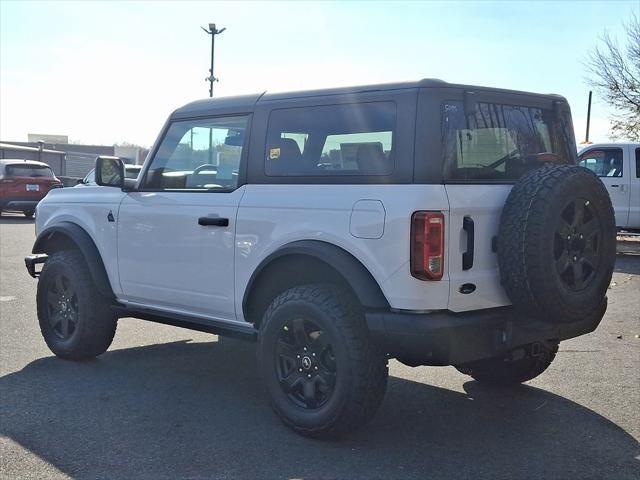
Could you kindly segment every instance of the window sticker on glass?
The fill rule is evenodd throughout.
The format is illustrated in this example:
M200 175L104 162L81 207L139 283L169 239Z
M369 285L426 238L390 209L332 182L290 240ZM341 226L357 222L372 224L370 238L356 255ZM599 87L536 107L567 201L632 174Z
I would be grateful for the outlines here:
M280 148L271 148L269 152L269 159L274 160L279 158L280 156Z

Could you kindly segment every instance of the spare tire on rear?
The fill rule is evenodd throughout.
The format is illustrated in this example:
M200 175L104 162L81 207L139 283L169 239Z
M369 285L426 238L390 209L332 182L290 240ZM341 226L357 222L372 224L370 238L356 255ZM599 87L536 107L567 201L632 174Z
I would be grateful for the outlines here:
M545 320L556 322L571 322L583 320L601 306L611 279L615 261L616 243L616 229L613 208L606 188L597 176L588 169L579 166L547 164L526 174L514 186L507 199L501 216L497 244L498 260L502 284L514 306Z

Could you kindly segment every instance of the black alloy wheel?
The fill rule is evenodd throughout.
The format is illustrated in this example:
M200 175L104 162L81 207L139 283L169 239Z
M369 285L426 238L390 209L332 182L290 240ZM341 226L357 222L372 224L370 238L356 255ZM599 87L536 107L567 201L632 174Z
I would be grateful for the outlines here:
M55 355L68 360L84 360L93 358L107 350L114 336L117 325L117 318L111 307L112 300L100 294L89 270L86 260L80 252L75 250L61 250L50 253L39 276L36 299L40 330L47 345Z
M298 406L307 409L316 409L321 407L330 399L336 383L337 367L335 358L328 333L321 330L319 326L312 321L300 318L296 318L284 325L277 342L275 351L276 359L276 371L280 385L287 397Z
M53 333L62 340L67 340L72 337L77 328L78 320L78 300L76 292L69 278L63 274L57 274L48 284L46 295L48 318Z
M379 407L385 392L388 372L386 356L377 349L370 336L362 310L354 296L332 284L308 284L291 287L273 299L262 317L258 339L257 358L261 376L269 395L273 409L285 424L304 435L316 438L333 438L346 434L367 422Z
M599 219L592 208L589 200L579 198L570 202L562 211L555 231L554 248L554 258L557 273L566 287L573 291L578 291L587 287L594 276L598 266L600 243L600 233L602 229Z

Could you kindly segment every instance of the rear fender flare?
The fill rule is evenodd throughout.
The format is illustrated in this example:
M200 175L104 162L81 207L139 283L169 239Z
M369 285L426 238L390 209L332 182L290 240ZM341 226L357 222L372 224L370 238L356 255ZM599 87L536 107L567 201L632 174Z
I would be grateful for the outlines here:
M368 269L354 256L342 248L328 242L315 240L303 240L286 244L269 255L260 263L251 276L245 289L242 302L242 309L246 316L253 289L263 273L272 262L288 256L307 256L324 263L335 270L346 282L350 286L363 307L372 309L389 308L389 304L378 283Z

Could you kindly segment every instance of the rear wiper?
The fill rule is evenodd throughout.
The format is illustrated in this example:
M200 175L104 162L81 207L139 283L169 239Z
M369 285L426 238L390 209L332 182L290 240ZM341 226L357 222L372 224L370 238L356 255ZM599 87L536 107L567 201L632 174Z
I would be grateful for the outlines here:
M512 158L514 158L514 156L519 151L515 150L511 151L511 152L492 163L483 167L483 169L491 169L493 170L504 163L505 163Z

